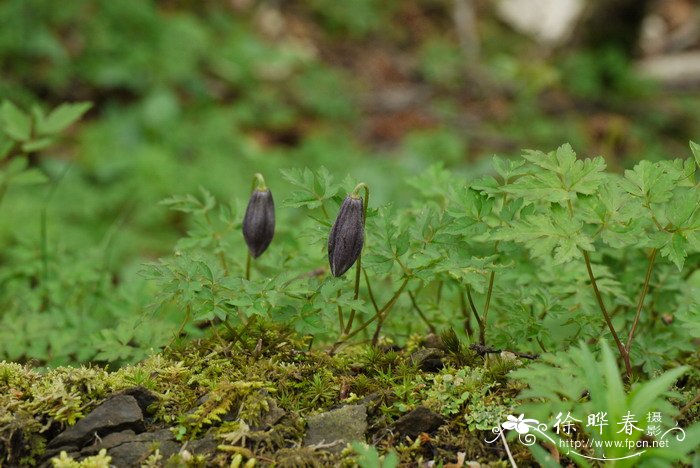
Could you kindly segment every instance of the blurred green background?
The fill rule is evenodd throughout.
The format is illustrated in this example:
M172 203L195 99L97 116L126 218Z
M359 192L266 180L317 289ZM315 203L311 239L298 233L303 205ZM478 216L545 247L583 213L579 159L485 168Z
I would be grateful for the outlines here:
M279 201L291 191L278 169L325 166L340 181L348 175L371 184L376 202L406 203L412 190L406 180L440 163L465 179L488 171L490 155L516 156L522 148L552 149L568 140L582 156L604 155L612 170L621 170L644 158L654 160L687 155L687 141L700 135L700 95L691 87L669 87L638 74L636 62L646 57L638 41L644 23L632 17L630 37L596 35L596 42L585 37L595 24L585 24L555 46L517 32L491 2L458 0L295 0L291 1L7 0L0 2L0 101L8 100L27 112L34 106L47 112L66 102L91 102L91 109L48 147L28 151L29 166L49 178L47 183L10 185L0 205L0 358L54 364L101 360L118 362L137 359L168 338L157 326L136 327L148 306L151 285L138 273L142 264L171 252L177 240L190 228L186 219L158 204L164 197L206 189L223 200L245 203L252 173L263 172ZM108 338L130 346L124 355L100 355L101 345ZM280 214L279 231L291 232L295 213ZM0 161L5 168L12 157Z

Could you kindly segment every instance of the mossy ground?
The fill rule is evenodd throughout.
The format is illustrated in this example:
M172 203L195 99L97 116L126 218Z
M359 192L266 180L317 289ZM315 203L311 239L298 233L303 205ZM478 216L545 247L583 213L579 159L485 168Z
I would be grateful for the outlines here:
M357 345L331 357L323 350L309 349L309 341L280 329L252 330L244 345L221 338L176 345L138 364L111 371L95 367L59 368L40 373L25 365L0 362L0 465L28 465L41 461L47 441L88 413L112 393L137 386L145 387L159 398L149 409L148 430L171 428L178 439L185 441L213 434L219 443L217 454L209 459L170 460L170 464L230 466L232 460L244 463L252 459L261 465L274 464L281 466L355 464L356 456L350 448L335 456L319 448L302 446L307 416L345 404L363 402L369 407L367 441L381 453L394 450L402 462L456 462L460 452L469 460L500 465L505 457L502 447L483 442L489 430L511 412L520 388L505 375L520 364L516 359L479 357L450 337L435 340L433 344L441 347L443 368L430 373L420 369L414 352L425 345L419 338L403 349ZM442 415L448 422L435 433L412 439L399 437L391 431L391 422L420 404ZM517 447L514 454L521 461L529 460L529 452ZM154 455L155 465L168 463ZM274 411L278 417L267 417Z

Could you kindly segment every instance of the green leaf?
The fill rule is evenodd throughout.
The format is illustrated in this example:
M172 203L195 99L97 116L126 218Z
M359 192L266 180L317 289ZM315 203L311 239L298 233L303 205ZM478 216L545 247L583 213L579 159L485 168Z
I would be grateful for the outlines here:
M48 181L48 177L40 170L35 168L31 168L20 173L11 178L11 182L16 185L31 185L40 184L44 183Z
M0 134L0 161L4 159L9 155L11 150L15 143L10 139L5 136L1 131Z
M696 163L700 168L700 145L692 141L690 141L690 147L694 157Z
M563 209L552 210L550 217L544 214L536 214L527 216L496 232L493 238L500 240L514 241L522 243L531 250L533 256L545 258L553 255L556 264L566 263L580 255L579 250L593 251L594 249L591 238L582 231L583 224L579 221L574 219L570 219Z
M535 166L534 170L503 188L505 192L524 198L529 201L547 201L553 203L560 203L575 199L577 194L590 195L595 193L604 177L605 161L602 157L582 160L578 159L571 146L567 144L560 147L555 151L548 153L537 151L525 151L523 157Z
M7 135L16 140L21 141L25 141L29 139L31 135L31 120L30 116L21 110L8 100L5 100L0 107L0 123L2 123L2 129Z
M286 170L281 170L283 178L299 189L293 192L291 196L284 201L284 206L295 207L305 207L308 209L315 209L323 206L324 201L331 199L339 192L339 186L333 183L333 177L325 167L322 167L316 172L308 168L300 169L294 168Z
M28 153L38 151L44 149L52 144L55 140L51 137L46 137L42 138L35 139L23 143L22 148L23 151Z
M665 171L660 163L654 163L647 161L642 161L631 170L625 170L625 179L621 182L624 189L633 196L642 198L649 203L662 203L670 199L675 182L673 177Z
M55 109L44 119L37 121L37 132L42 135L52 135L62 131L76 121L91 108L92 104L88 102L80 102L76 103L66 103L61 105Z

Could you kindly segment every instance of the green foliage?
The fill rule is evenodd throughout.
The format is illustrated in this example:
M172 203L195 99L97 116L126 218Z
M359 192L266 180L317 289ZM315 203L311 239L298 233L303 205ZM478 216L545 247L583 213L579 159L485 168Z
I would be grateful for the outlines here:
M353 450L359 455L357 462L361 468L395 468L398 464L398 456L393 452L381 457L375 447L360 443L353 443L352 446Z
M32 107L31 113L24 111L8 100L4 100L0 105L0 202L4 197L6 192L11 185L29 185L42 183L47 180L46 175L38 167L30 167L29 155L38 151L43 150L55 143L57 135L81 117L92 105L87 103L63 104L47 114L38 106Z
M529 387L519 395L526 403L521 406L520 411L530 418L534 418L542 422L549 422L558 413L569 414L580 422L576 431L585 433L591 440L612 441L612 446L605 448L604 456L608 458L621 458L640 451L623 446L615 446L615 441L631 440L636 442L651 425L660 427L659 434L676 426L677 409L668 400L676 394L673 390L680 376L688 371L687 367L675 368L646 382L639 382L626 389L620 377L620 372L610 348L604 343L601 347L601 353L597 357L584 343L566 352L543 356L543 362L534 363L512 374L514 378L523 380ZM669 436L670 446L666 448L652 448L631 459L615 461L616 466L631 466L643 461L655 466L676 462L688 462L687 454L698 448L699 440L696 435L700 429L699 424L686 428L685 439ZM619 423L627 413L633 415L635 426L640 428L629 433L620 430ZM606 414L605 423L598 426L588 424L588 415ZM603 453L589 446L584 455L602 457ZM659 412L662 418L658 423L647 420L646 415ZM569 455L585 467L588 461L574 454ZM549 435L557 439L568 435L561 433Z
M99 453L96 455L88 457L79 461L75 460L64 451L62 451L58 457L51 459L52 466L55 468L109 468L112 457L108 456L105 449L101 449Z

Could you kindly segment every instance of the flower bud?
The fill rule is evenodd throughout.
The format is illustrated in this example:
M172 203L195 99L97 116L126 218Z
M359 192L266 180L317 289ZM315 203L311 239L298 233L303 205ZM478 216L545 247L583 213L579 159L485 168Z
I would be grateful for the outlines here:
M275 224L274 203L272 195L269 189L265 188L255 188L251 194L244 218L242 227L243 235L250 253L253 258L259 257L268 247L273 239Z
M337 277L342 276L353 265L360 255L362 250L364 239L363 206L363 201L361 197L356 197L348 195L345 199L342 204L329 236L328 245L329 262L332 274Z

